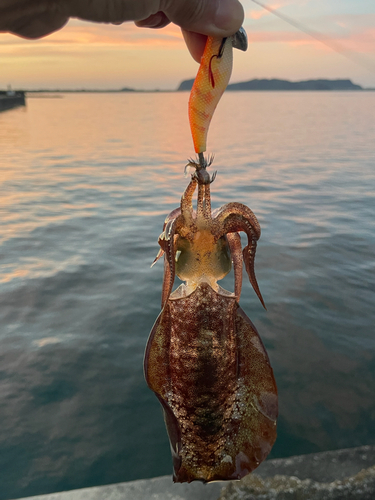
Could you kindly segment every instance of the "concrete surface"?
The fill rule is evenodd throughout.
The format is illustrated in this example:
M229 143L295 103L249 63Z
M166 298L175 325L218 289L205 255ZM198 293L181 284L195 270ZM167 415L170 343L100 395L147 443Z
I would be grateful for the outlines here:
M256 475L248 476L242 481L228 484L223 490L219 500L374 500L375 492L375 465L360 472L354 476L340 480L324 483L307 479L302 480L297 477L280 475L269 478L263 479Z
M246 477L242 481L231 482L222 489L220 500L375 500L375 446L366 446L352 449L346 449L273 460L263 463L255 473Z
M324 500L332 499L375 500L375 445L356 448L317 453L267 461L260 466L255 473L240 481L211 483L205 486L201 483L181 484L173 484L171 476L148 479L37 496L27 498L29 500L216 500L221 496L222 500L234 500L240 498L244 500L261 499L265 500L275 498L293 500L318 498Z
M346 478L354 475L365 469L375 465L375 446L364 446L360 447L345 449L295 456L288 458L270 460L265 462L254 472L261 477L270 477L279 474L291 476L295 476L301 479L310 479L320 482L329 482Z
M192 483L174 484L170 475L157 478L133 481L105 486L87 488L65 492L29 497L28 500L201 500L217 500L222 489L223 483L214 483L206 485L198 482Z

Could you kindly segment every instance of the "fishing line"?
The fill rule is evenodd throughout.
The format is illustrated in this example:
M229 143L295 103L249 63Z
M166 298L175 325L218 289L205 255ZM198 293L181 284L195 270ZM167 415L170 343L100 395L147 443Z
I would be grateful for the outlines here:
M285 22L289 24L320 42L349 60L375 74L375 66L360 59L351 51L346 48L329 37L319 32L312 30L300 23L263 3L258 0L250 0L254 3L258 5L281 19Z

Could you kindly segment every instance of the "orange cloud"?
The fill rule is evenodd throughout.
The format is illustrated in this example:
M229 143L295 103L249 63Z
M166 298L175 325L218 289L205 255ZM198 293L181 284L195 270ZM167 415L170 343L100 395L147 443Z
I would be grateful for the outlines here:
M46 37L38 40L27 40L11 35L2 35L0 39L0 46L3 50L7 47L39 47L79 45L88 45L96 47L103 46L113 46L135 48L133 47L150 49L155 48L165 47L169 49L175 46L181 47L183 44L183 38L179 28L173 25L168 26L162 30L141 29L132 24L128 23L121 26L117 26L101 24L78 23L73 21L61 30Z
M149 88L175 88L182 79L192 77L196 72L197 66L187 51L178 27L170 25L162 30L141 29L128 22L120 26L88 23L73 20L62 30L40 40L30 41L11 35L1 34L0 39L0 54L1 60L0 87L4 89L7 83L19 88L82 88L120 88L124 87ZM332 51L328 47L306 34L288 26L280 20L279 24L252 21L248 32L250 47L248 53L235 53L234 79L243 80L255 76L263 77L305 78L325 74L333 77L337 74L354 75L357 68L353 65L345 66L345 60L320 57ZM375 55L375 15L332 15L314 19L313 26L331 35L330 40L340 46L343 52ZM290 4L290 0L274 0L273 8ZM337 61L331 75L328 60ZM303 0L292 2L301 6ZM281 31L270 29L276 25Z
M141 29L130 23L118 26L71 21L68 25L58 32L39 40L27 40L8 34L1 34L0 39L0 50L1 62L0 89L9 83L18 88L79 88L83 87L110 88L135 87L140 88L175 88L185 76L196 73L196 64L191 58L186 48L179 28L171 25L162 30Z

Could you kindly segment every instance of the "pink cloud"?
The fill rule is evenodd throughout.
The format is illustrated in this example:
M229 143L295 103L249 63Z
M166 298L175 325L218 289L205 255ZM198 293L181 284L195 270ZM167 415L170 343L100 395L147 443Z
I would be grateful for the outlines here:
M303 32L295 31L262 31L254 32L248 31L249 43L285 43L294 46L309 45L313 46L318 50L327 51L332 50L328 45L337 46L338 50L352 52L367 53L375 55L375 27L369 27L350 31L343 34L337 34L330 36L326 36L322 34L322 40L326 41L327 45Z
M319 18L315 18L312 26L306 25L306 30L317 34L317 38L321 38L322 42L315 38L295 29L288 29L285 23L278 25L281 27L285 26L284 31L261 31L261 25L253 24L253 30L248 30L248 34L249 40L255 43L267 42L282 43L292 46L297 46L306 45L313 46L320 51L327 51L332 50L327 46L336 46L337 50L343 52L375 54L375 14L340 14L320 16ZM246 14L255 20L258 19L269 13L265 10L251 10ZM288 5L297 3L290 0L280 0L269 6L275 10ZM307 3L300 0L300 4ZM327 45L324 44L323 41L327 41Z
M257 20L267 15L269 15L272 13L260 6L256 9L251 9L246 12L246 17L249 17L255 20ZM278 2L269 4L268 5L267 0L265 0L264 3L268 7L273 10L277 10L282 7L284 7L291 4L295 4L295 1L291 0L279 0Z
M375 55L375 28L367 28L367 29L359 31L350 35L345 41L349 49L353 51L364 53L370 53Z
M256 43L261 42L269 42L292 43L299 42L316 43L316 41L305 34L297 31L260 31L258 32L248 32L249 43L250 42Z
M252 10L247 13L247 15L252 19L257 20L261 18L266 15L270 14L268 11L264 10Z

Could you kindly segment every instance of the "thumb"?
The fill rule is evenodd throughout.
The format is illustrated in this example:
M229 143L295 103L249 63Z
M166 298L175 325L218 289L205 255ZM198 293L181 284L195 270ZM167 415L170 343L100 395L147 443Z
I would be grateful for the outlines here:
M162 0L160 9L164 12L170 21L180 26L183 30L202 34L210 36L223 37L229 36L238 31L242 24L244 19L244 11L241 3L237 0Z

